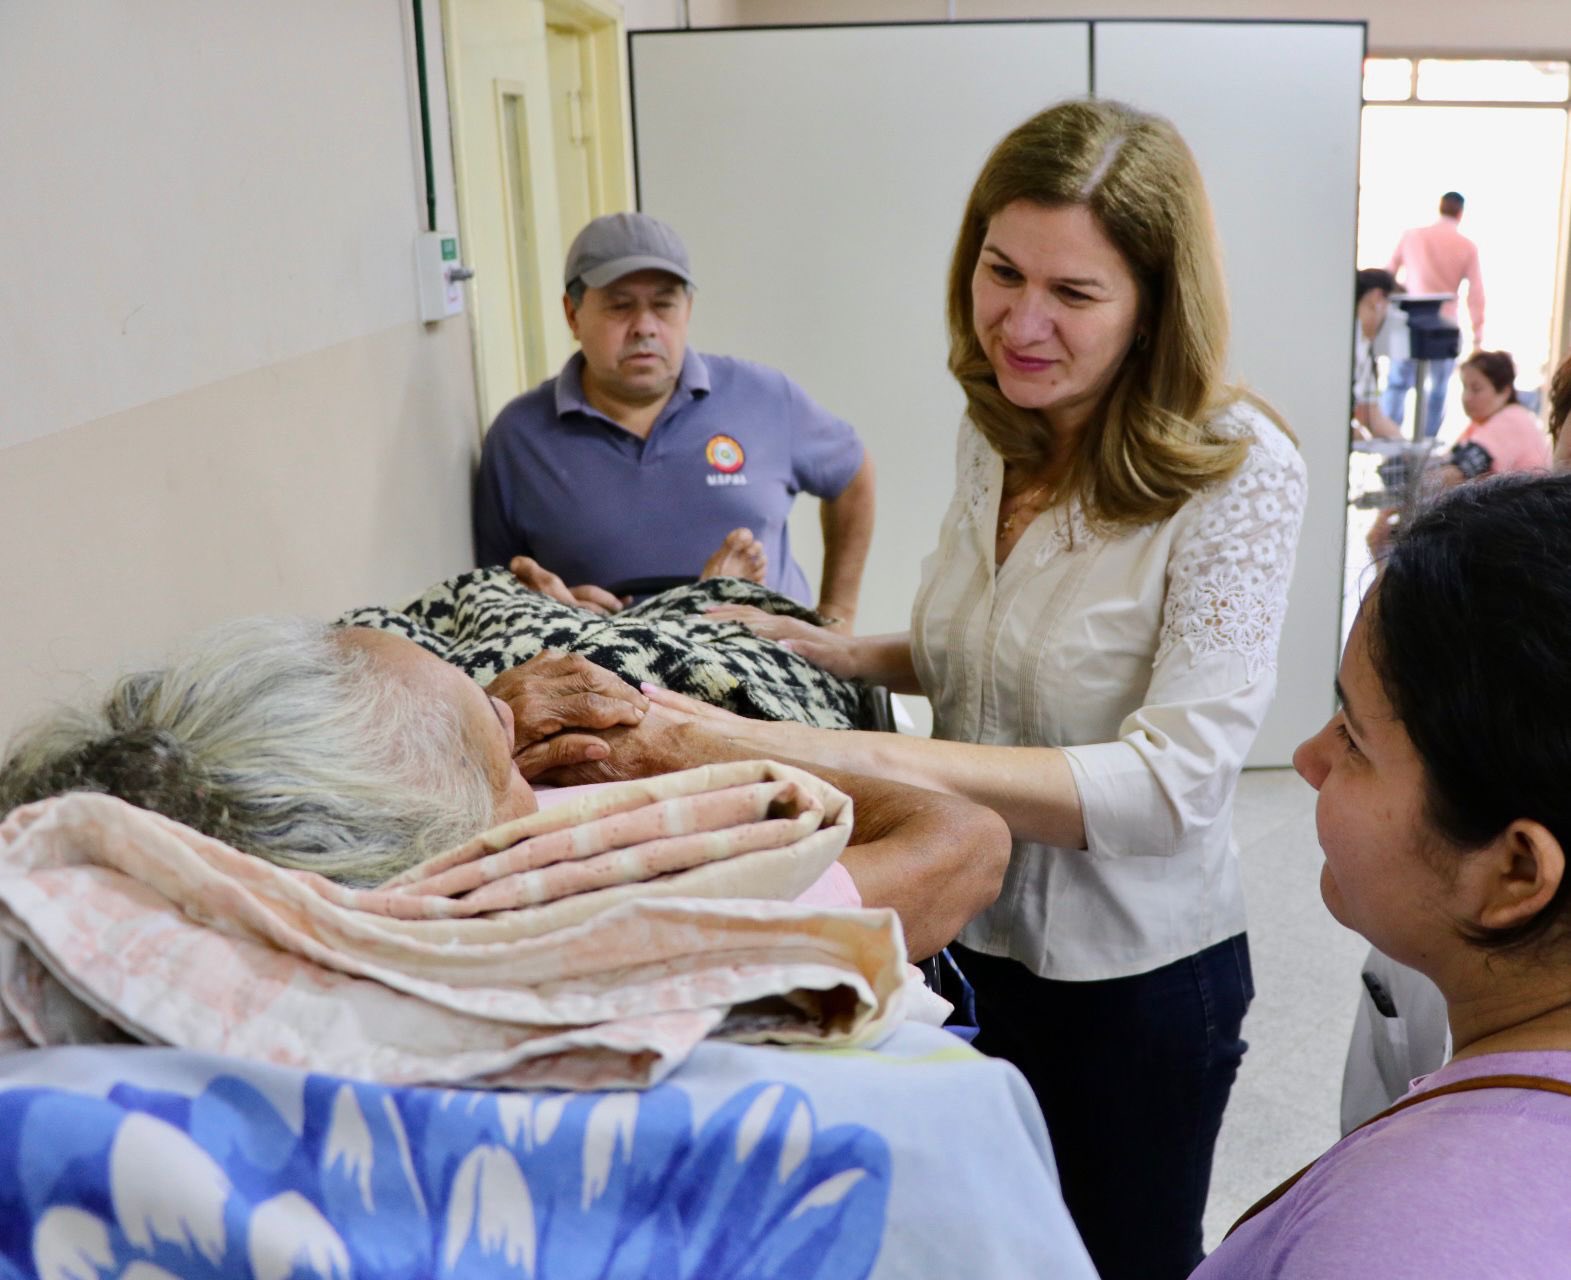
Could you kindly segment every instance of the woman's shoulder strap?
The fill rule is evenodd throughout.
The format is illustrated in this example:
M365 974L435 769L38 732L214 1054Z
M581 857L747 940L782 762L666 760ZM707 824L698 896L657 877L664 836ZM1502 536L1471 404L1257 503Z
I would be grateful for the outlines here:
M1456 1081L1416 1094L1409 1095L1356 1127L1347 1136L1407 1109L1445 1095L1488 1089L1512 1088L1551 1092L1571 1096L1571 1083L1551 1077L1520 1074L1495 1074ZM1229 1237L1248 1221L1274 1204L1304 1177L1319 1162L1317 1158L1284 1181L1244 1212L1228 1231Z

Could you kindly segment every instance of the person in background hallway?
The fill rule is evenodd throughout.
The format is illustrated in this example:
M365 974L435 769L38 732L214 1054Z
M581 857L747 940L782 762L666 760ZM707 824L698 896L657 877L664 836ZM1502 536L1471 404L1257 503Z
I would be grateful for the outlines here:
M1413 1081L1401 1104L1339 1141L1298 1178L1259 1202L1197 1271L1194 1280L1374 1280L1563 1280L1571 1257L1571 1218L1565 1195L1571 1172L1571 1058L1571 787L1571 666L1560 659L1571 630L1571 474L1491 477L1447 492L1400 533L1353 626L1338 673L1336 714L1294 754L1295 768L1318 793L1315 824L1323 854L1320 893L1333 917L1439 988L1455 1049L1448 1062Z
M1459 294L1463 283L1467 284L1467 299L1474 349L1482 348L1484 339L1485 297L1476 244L1458 230L1465 204L1462 196L1454 191L1443 194L1436 223L1410 230L1401 237L1387 269L1400 278L1408 294L1444 293ZM1417 362L1412 359L1393 361L1383 406L1386 417L1400 426L1404 420L1407 393L1415 385ZM1430 361L1431 381L1423 431L1431 438L1438 432L1443 416L1447 389L1455 360ZM1454 301L1443 305L1442 314L1454 322L1458 310Z
M1483 475L1548 469L1551 463L1551 444L1535 415L1518 401L1515 386L1516 368L1511 356L1502 351L1476 351L1461 365L1462 405L1470 420L1445 460L1440 475L1449 486Z
M557 376L506 405L487 434L477 481L473 523L479 564L508 564L525 584L566 602L614 613L629 595L642 596L705 572L750 578L804 604L814 604L804 573L791 556L786 522L797 491L821 498L825 564L815 608L835 627L852 629L874 520L874 468L853 428L820 407L782 373L746 361L697 353L686 346L694 283L685 246L672 228L640 212L597 217L579 232L566 257L564 310L580 347Z
M1377 437L1391 439L1402 439L1400 427L1389 419L1382 410L1379 373L1374 341L1388 312L1390 296L1397 289L1394 278L1389 271L1374 268L1358 270L1355 276L1355 332L1352 418L1357 438Z
M833 671L932 698L936 738L750 722L654 690L650 701L688 712L749 753L830 762L968 797L1001 813L1014 835L1010 869L998 900L964 928L958 962L977 990L978 1047L1015 1063L1026 1074L1048 1122L1066 1201L1103 1280L1178 1280L1198 1264L1215 1137L1245 1047L1240 1028L1253 991L1231 814L1238 775L1275 690L1275 661L1305 498L1305 469L1291 436L1261 405L1224 381L1228 311L1210 207L1192 154L1169 122L1109 101L1066 102L1021 124L995 147L971 191L951 261L947 299L951 367L969 403L959 429L956 488L904 634L854 638L738 607L717 609Z

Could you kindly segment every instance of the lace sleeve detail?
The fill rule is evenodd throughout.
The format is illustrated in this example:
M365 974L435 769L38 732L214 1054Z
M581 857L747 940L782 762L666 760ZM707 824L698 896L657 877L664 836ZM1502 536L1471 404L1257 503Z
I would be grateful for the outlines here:
M1158 665L1181 643L1188 647L1193 661L1215 654L1235 654L1243 659L1249 680L1274 670L1306 495L1306 469L1294 444L1265 414L1247 405L1235 405L1214 424L1221 433L1251 438L1251 448L1239 470L1226 480L1196 495L1175 519L1178 525L1168 571L1168 588L1156 661Z

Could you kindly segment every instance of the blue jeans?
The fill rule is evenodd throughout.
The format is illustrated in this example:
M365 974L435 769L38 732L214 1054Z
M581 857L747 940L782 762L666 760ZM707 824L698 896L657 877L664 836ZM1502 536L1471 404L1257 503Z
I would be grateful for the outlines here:
M1415 386L1417 374L1417 360L1393 360L1390 366L1388 383L1382 398L1382 409L1386 416L1399 425L1403 425L1407 394ZM1448 386L1456 362L1454 358L1430 361L1430 379L1425 434L1426 438L1433 438L1437 433L1443 417Z
M1149 973L1098 982L1065 982L1040 978L1014 960L987 956L954 944L951 950L976 991L980 1050L1008 1060L1023 1072L1042 1108L1055 1151L1065 1201L1103 1280L1181 1280L1203 1261L1202 1224L1214 1149L1227 1099L1247 1044L1241 1037L1242 1019L1254 993L1246 935L1241 934Z

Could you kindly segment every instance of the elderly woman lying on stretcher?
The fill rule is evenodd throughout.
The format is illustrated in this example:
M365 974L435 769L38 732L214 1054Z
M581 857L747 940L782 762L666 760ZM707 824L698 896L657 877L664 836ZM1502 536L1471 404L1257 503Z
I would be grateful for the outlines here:
M229 624L166 668L123 678L95 711L58 713L23 736L0 766L0 815L21 804L72 790L100 791L162 814L270 861L311 870L348 885L373 885L494 825L534 812L539 803L526 774L593 761L606 750L598 733L614 734L620 759L642 761L642 773L738 758L716 737L645 699L634 687L578 656L544 654L501 675L490 690L402 635L362 628L261 619ZM1008 832L997 815L970 802L876 779L816 768L811 770L854 799L855 825L842 861L865 905L896 909L913 959L935 953L997 893L1010 850Z

